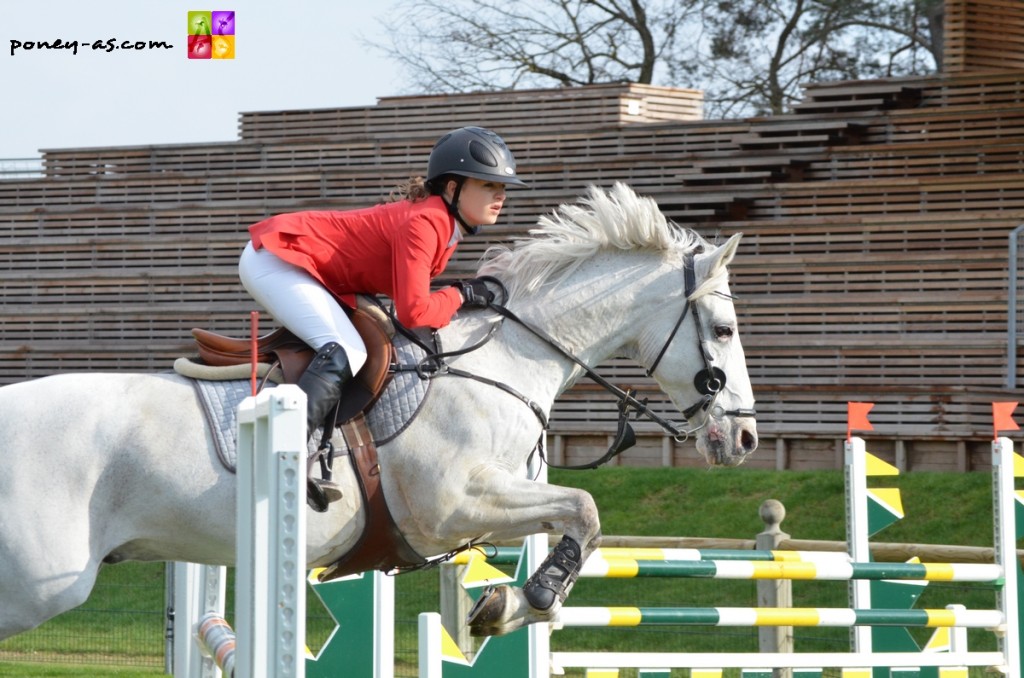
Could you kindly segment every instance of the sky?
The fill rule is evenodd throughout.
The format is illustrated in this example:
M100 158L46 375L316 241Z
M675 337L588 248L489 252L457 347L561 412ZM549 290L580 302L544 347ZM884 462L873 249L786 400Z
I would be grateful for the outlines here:
M375 105L377 98L407 93L397 64L366 45L365 40L379 40L383 32L378 20L388 12L388 1L320 0L93 0L0 0L0 159L39 157L39 150L184 143L224 142L237 139L240 112ZM188 59L189 10L233 11L235 20L234 59ZM145 49L123 49L119 45L141 43ZM172 45L171 49L147 46L152 41ZM51 48L29 48L29 44L47 42ZM54 48L57 39L70 48Z

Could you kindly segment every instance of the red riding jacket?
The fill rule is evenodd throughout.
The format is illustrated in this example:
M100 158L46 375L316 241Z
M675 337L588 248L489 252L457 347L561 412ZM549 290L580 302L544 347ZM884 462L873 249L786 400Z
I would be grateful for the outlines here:
M264 247L282 259L307 271L347 305L355 307L355 294L384 294L393 299L399 321L409 327L442 327L448 324L463 300L457 288L450 287L431 293L430 281L444 270L457 244L454 234L455 223L441 197L433 196L415 203L406 200L349 211L311 211L281 214L255 224L248 229L255 249Z

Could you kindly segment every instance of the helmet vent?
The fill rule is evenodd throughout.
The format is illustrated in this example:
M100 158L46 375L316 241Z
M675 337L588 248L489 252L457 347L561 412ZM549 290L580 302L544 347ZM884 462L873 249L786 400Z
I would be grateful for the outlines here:
M497 159L490 150L483 144L475 140L471 140L469 144L469 152L473 159L480 163L490 167L497 167L498 163Z

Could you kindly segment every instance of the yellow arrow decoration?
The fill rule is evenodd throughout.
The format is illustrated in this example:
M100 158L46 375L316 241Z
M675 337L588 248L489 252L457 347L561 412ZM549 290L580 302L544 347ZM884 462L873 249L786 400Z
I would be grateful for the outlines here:
M484 555L477 551L471 551L462 582L463 588L474 588L511 582L515 579L493 566L487 563Z
M469 666L470 663L446 629L442 625L441 629L442 639L442 656L444 660Z
M899 470L894 466L876 456L869 452L866 452L866 476L890 476L899 475Z
M905 516L899 488L870 488L867 493L880 503L879 504L901 519Z

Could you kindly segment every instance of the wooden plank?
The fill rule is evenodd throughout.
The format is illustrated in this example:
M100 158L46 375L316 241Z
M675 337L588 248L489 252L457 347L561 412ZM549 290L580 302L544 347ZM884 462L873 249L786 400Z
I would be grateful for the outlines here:
M459 124L477 124L499 128L507 132L553 125L569 126L573 124L608 125L697 119L701 116L702 96L700 92L629 84L615 84L559 90L495 92L467 95L442 95L381 98L376 106L358 110L337 109L333 110L248 113L242 115L242 139L278 139L299 136L329 137L355 129L365 134L379 134L385 131L410 134L436 136Z
M889 100L882 98L862 98L864 99L806 100L793 106L793 110L797 112L810 112L819 113L823 112L836 113L852 111L871 111L880 110L889 105Z
M922 102L914 109L790 115L760 120L634 123L625 101L579 101L551 110L537 92L492 106L493 120L510 121L506 135L535 187L512 195L501 224L463 243L447 274L471 273L486 246L524 233L539 215L582 194L588 184L626 179L657 199L669 217L696 224L709 236L746 230L744 245L732 267L733 285L764 435L830 440L844 427L844 399L879 399L882 422L915 436L974 441L987 419L983 401L970 387L982 381L1000 385L1005 361L1005 253L1007 233L1024 219L1020 132L1022 99L1020 77L967 74L835 86L837 98L881 98L919 89ZM298 135L232 143L55 151L48 154L49 180L0 182L0 321L5 329L0 352L0 381L18 380L57 369L165 369L171 352L189 350L185 325L198 316L245 330L235 311L255 306L238 283L235 262L249 224L275 211L363 206L379 199L395 183L422 166L439 129L453 124L429 102L397 101L379 107L371 121L367 109L256 116L267 134ZM603 437L614 428L614 401L591 385L580 384L558 402L555 428ZM830 137L851 126L864 138L843 138L843 145L802 149L792 143L769 153L740 150L736 137ZM666 413L675 410L640 368L621 360L600 367L618 382L638 385ZM738 184L794 165L804 172L764 187ZM126 357L112 347L143 346L149 339L159 347L156 358ZM412 111L436 109L435 126L409 131ZM717 174L721 185L685 186L686 176L697 170ZM482 107L469 96L450 105L453 116L471 116ZM514 121L515 111L535 111L537 120ZM676 116L671 100L651 116Z
M823 147L828 145L834 140L830 135L816 134L792 134L788 136L780 136L752 134L734 137L733 142L742 149L760 149L767 148L772 149L802 147Z

